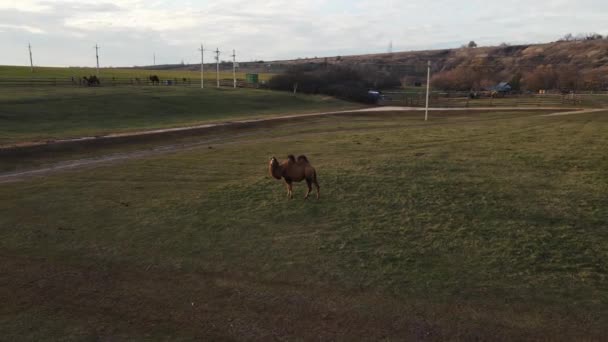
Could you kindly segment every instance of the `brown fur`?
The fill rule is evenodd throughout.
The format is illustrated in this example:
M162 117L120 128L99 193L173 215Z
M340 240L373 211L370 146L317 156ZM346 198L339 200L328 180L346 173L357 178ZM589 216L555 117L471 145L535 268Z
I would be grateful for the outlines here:
M279 180L284 179L288 192L288 197L293 199L293 187L292 189L293 182L301 182L302 180L306 180L308 188L305 198L306 200L308 198L312 190L312 184L316 185L317 199L320 199L320 187L317 181L317 176L315 168L311 165L306 156L302 155L296 159L293 155L289 155L287 160L280 163L275 157L272 157L269 163L269 172L271 176Z

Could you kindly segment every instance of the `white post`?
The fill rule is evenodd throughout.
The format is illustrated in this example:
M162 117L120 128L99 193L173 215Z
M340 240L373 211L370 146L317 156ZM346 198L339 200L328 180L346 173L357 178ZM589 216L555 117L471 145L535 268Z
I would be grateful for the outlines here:
M428 61L427 68L427 78L426 97L425 117L425 121L428 121L429 100L430 86L430 75L431 63L432 62Z
M34 70L32 54L31 45L32 44L28 43L29 55L30 59L31 71L33 74Z
M233 56L232 54L233 60L233 88L237 89L236 71L236 53L234 49L233 50Z
M95 48L96 52L96 72L98 78L99 76L99 61L98 50L99 48L97 44L96 44Z
M200 68L201 74L201 89L204 89L204 48L202 43L200 48L201 54L201 70Z
M216 74L217 88L221 87L220 86L219 69L219 65L220 57L219 59L220 53L219 48L217 48L216 51Z

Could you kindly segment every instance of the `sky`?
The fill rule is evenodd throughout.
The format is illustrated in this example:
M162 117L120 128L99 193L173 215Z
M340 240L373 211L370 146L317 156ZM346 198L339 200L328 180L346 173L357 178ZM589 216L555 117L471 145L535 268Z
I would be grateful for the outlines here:
M156 54L156 64L200 63L200 44L205 43L205 61L213 61L213 50L219 48L222 60L229 60L232 50L236 48L238 61L271 60L387 52L390 41L394 51L455 48L474 40L480 45L531 43L555 41L567 33L597 32L608 35L608 0L547 0L543 1L515 0L504 1L394 0L198 0L157 1L153 0L71 0L67 1L33 0L0 0L0 65L29 65L28 42L32 45L34 64L42 66L95 66L95 45L99 44L100 66L120 66L151 65Z

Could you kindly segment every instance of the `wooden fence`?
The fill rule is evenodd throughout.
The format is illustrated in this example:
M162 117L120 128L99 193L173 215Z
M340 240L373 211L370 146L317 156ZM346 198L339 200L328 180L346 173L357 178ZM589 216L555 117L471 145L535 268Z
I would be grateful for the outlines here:
M88 87L87 82L79 78L55 77L57 78L0 78L0 87L46 87L50 86L65 87ZM200 78L196 79L192 78L176 78L160 79L160 83L154 85L148 78L108 78L100 77L100 86L104 87L113 86L154 86L152 85L165 86L200 87L201 83ZM256 88L260 85L249 83L242 79L237 79L237 87ZM220 79L220 87L233 87L233 79ZM211 88L216 86L216 79L205 79L205 87Z
M496 98L488 97L483 97L472 99L468 97L468 93L455 93L433 92L430 96L429 105L432 107L443 107L447 108L456 107L534 107L564 107L599 106L608 105L608 95L595 95L592 99L590 95L566 94L567 95L553 94L540 95L534 94L508 95ZM385 98L381 101L381 105L396 106L424 107L426 100L425 93L421 92L388 92L384 94Z

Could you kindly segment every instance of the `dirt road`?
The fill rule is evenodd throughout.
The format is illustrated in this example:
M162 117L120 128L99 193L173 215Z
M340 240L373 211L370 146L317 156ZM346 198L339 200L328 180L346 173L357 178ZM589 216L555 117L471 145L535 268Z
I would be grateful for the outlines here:
M245 125L268 122L276 122L304 118L338 115L345 115L394 112L424 112L425 108L413 107L374 107L357 110L340 111L305 114L285 115L275 117L214 123L192 126L144 131L139 132L119 133L102 136L60 140L48 142L29 142L8 146L0 146L0 149L16 149L40 146L49 146L63 144L78 144L92 141L169 134L182 132L205 131L213 128ZM30 170L6 173L0 173L0 184L24 180L36 176L42 176L62 171L105 164L119 161L140 158L192 149L217 141L217 139L204 139L194 143L169 145L149 149L108 155L99 157L65 161L46 167ZM430 108L429 112L488 111L557 111L554 113L538 115L547 117L556 116L573 115L604 111L606 109L579 109L566 112L564 108L552 107L512 107L510 108Z

